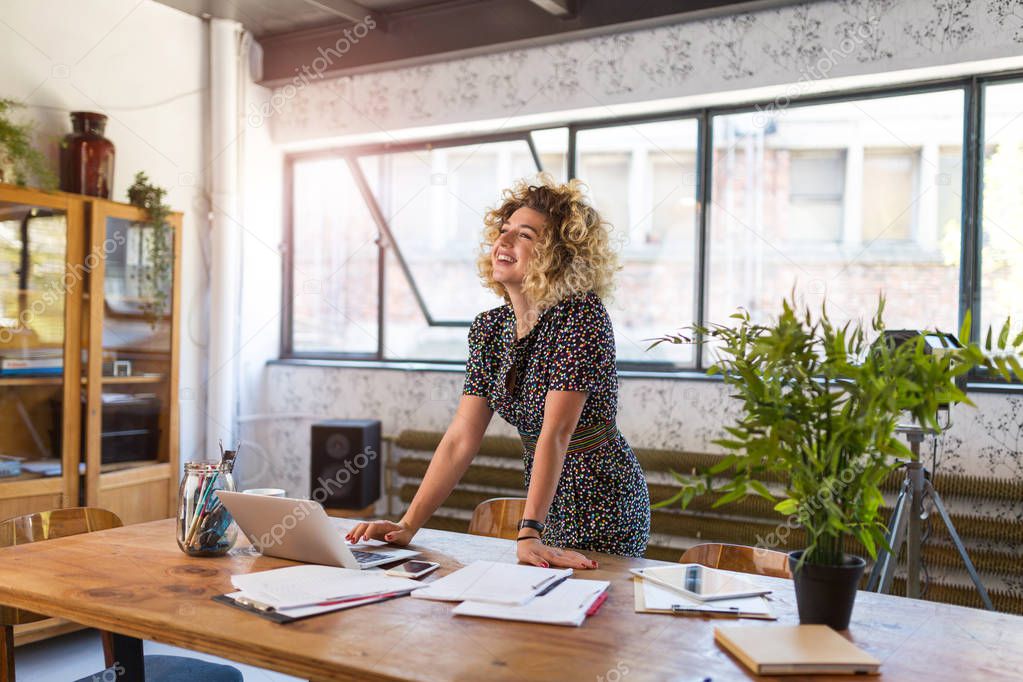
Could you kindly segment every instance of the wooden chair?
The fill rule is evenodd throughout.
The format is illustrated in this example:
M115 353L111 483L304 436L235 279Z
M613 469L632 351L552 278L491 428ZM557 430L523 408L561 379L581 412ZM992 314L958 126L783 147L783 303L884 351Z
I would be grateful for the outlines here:
M105 509L86 507L76 507L40 512L12 518L0 522L0 547L8 547L115 528L123 525L117 515ZM213 682L242 682L241 673L235 668L182 657L160 656L145 656L146 679L156 682L162 679L201 679ZM2 606L0 610L0 623L3 629L3 637L0 643L0 682L15 682L14 646L14 626L46 619L47 616L19 609ZM111 634L103 632L104 645L107 667L114 665ZM100 673L83 679L97 679L104 676Z
M468 532L475 535L508 539L516 539L518 532L518 522L523 518L526 502L526 498L515 498L505 497L486 500L476 507L470 521Z
M681 558L680 563L698 564L712 568L782 578L792 578L788 563L788 555L782 552L740 545L713 543L705 543L693 547L685 551Z

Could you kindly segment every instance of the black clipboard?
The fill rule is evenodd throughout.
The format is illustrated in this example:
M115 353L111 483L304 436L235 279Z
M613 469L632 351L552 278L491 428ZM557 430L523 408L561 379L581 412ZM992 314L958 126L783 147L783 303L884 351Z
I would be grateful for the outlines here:
M290 616L274 611L263 610L244 603L240 603L226 594L213 596L212 600L218 603L224 604L279 624L286 624L336 612L361 607L366 605L379 603L407 596L411 591L401 593L382 595L377 598L360 602L359 604L298 617Z

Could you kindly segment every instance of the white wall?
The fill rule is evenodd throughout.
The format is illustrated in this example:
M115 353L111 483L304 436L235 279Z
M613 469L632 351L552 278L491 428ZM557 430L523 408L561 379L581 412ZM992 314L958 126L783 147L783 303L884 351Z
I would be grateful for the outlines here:
M271 139L269 126L262 116L254 115L271 96L272 91L252 83L250 79L244 79L244 120L241 126L242 244L242 293L239 344L240 381L238 409L241 416L238 432L242 445L235 476L242 483L263 478L271 459L264 447L266 422L262 417L266 396L274 387L266 385L264 369L268 361L278 357L280 345L282 268L282 153Z
M145 171L153 183L167 188L169 205L184 213L184 238L182 247L181 452L183 460L202 455L206 367L204 357L208 325L205 301L207 270L205 259L208 225L202 190L204 180L203 101L207 78L205 29L202 20L148 0L109 0L85 3L78 0L5 0L0 18L0 96L26 104L17 117L36 122L36 143L56 163L59 138L71 130L68 112L78 110L98 111L108 116L106 135L116 146L115 177L112 199L127 202L126 191L138 170Z

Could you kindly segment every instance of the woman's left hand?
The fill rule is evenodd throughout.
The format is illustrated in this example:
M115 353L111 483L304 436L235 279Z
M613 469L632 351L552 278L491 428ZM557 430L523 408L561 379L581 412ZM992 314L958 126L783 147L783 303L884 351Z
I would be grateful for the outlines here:
M557 567L579 569L596 569L598 566L596 562L575 551L547 546L542 543L539 538L520 540L517 544L517 557L520 562L543 567Z

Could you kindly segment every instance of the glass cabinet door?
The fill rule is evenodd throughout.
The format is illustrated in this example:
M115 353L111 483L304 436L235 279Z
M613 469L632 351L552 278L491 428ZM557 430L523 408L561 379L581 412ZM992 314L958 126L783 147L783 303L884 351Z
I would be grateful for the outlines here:
M176 400L176 382L173 376L174 359L173 282L175 267L175 217L161 230L146 223L144 212L131 206L96 200L90 213L90 246L98 264L91 280L90 314L88 351L89 360L85 376L89 399L88 427L87 490L98 490L96 485L88 485L96 475L168 462L176 445L176 425L172 417L172 401Z
M77 484L63 482L65 462L76 461L80 449L79 430L80 385L65 383L65 376L77 377L79 370L78 339L68 335L69 322L77 329L85 273L74 265L79 261L82 242L80 215L65 197L10 187L0 187L0 483L5 492L0 497L0 518L77 502ZM9 484L32 483L13 489ZM77 476L77 468L68 473Z

